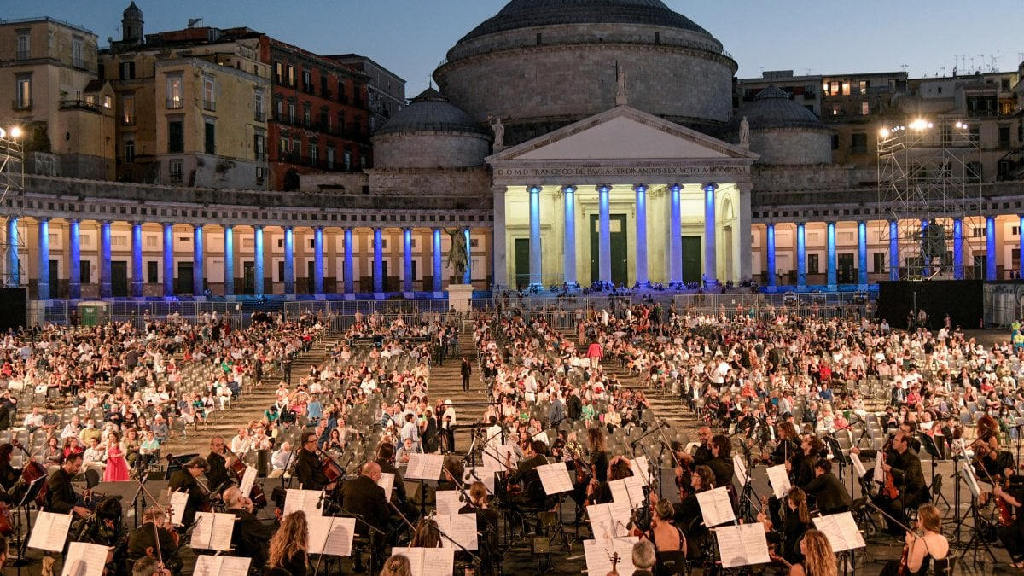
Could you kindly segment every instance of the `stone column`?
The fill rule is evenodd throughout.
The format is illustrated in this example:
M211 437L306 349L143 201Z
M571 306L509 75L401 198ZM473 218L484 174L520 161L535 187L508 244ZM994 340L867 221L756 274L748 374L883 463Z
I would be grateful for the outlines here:
M235 293L234 278L234 256L233 225L225 225L223 242L224 244L224 296L233 296Z
M797 281L797 287L801 290L806 289L807 285L806 251L805 236L805 223L797 223L796 237Z
M170 298L174 296L174 268L173 253L174 249L173 228L173 224L164 222L163 227L163 290L165 298Z
M80 238L80 223L78 219L71 219L69 222L69 254L70 258L69 267L69 299L81 299Z
M739 207L739 218L733 244L734 258L738 250L739 274L735 280L740 282L752 280L752 253L747 247L749 240L752 236L752 230L751 226L753 216L751 202L751 184L738 185Z
M1024 214L1019 215L1019 225L1018 229L1019 243L1019 258L1018 278L1024 278Z
M986 261L985 280L990 282L997 280L997 263L995 219L992 215L986 218Z
M102 221L100 227L100 241L101 245L100 262L100 298L112 298L112 292L111 253L111 221Z
M717 284L718 275L717 262L717 249L716 202L715 193L718 185L712 183L704 186L705 198L705 284L712 286Z
M434 228L432 231L432 248L433 290L435 297L440 297L443 290L442 273L442 255L441 228Z
M9 281L9 286L14 287L20 286L20 275L19 252L18 217L9 217L7 221L7 238L8 242L7 265L7 269Z
M576 264L575 211L575 187L570 185L563 188L564 210L563 266L563 280L568 286L572 287L578 282Z
M143 258L143 246L142 223L135 221L132 225L131 242L132 260L131 296L134 298L140 298L144 297Z
M964 280L964 263L963 240L963 222L962 218L957 218L953 220L953 276L954 280ZM1021 241L1024 242L1024 237Z
M869 283L868 268L867 246L866 225L866 221L858 221L858 285L861 290L866 289Z
M505 227L505 202L506 186L492 186L494 219L493 223L492 234L493 276L492 282L495 292L505 289L509 287L506 246L507 242Z
M646 215L646 185L640 184L635 186L636 202L636 265L635 274L636 282L641 288L650 286L648 270L647 222Z
M353 264L353 228L346 228L344 231L344 263L343 267L344 283L344 293L347 295L354 295Z
M610 244L610 187L606 185L598 186L599 198L599 279L604 287L611 286L612 282Z
M49 243L49 218L40 218L38 221L38 244L39 248L38 261L37 296L39 300L46 300L50 299L50 287L49 260L50 256Z
M466 227L463 232L465 240L466 250L466 266L463 275L462 283L468 285L472 285L472 261L471 238L471 231L469 227Z
M294 230L292 226L284 226L284 254L283 267L284 277L282 281L284 285L284 293L287 295L295 295L295 289L294 252Z
M899 229L897 220L891 220L889 223L889 238L890 272L890 281L898 281L900 276L899 239Z
M772 289L776 288L777 284L776 251L775 223L768 223L766 229L766 233L767 285Z
M681 208L680 203L681 187L678 183L671 186L670 195L669 246L668 258L669 262L668 268L670 283L678 285L683 282L682 243L681 234Z
M257 297L265 296L264 256L264 231L262 225L255 225L254 230L254 292Z
M203 228L201 224L194 226L194 257L193 280L193 292L194 296L202 296L204 293L204 257Z
M412 250L412 228L405 228L403 231L403 290L407 295L411 295L413 291Z
M322 226L316 226L314 229L314 264L313 291L314 295L319 296L324 294L324 230Z
M835 222L827 222L827 282L829 289L833 290L837 289L837 272L836 251Z
M373 229L374 256L373 263L373 286L375 297L383 297L384 287L382 264L382 229L378 227Z
M541 245L540 212L540 197L541 187L532 185L529 189L529 212L530 234L530 287L543 287L543 257Z

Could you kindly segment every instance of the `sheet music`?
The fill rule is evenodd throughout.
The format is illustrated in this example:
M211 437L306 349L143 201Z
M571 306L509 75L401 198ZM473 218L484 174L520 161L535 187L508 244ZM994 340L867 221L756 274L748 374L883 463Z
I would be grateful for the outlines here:
M63 551L73 514L59 514L42 511L38 515L28 542L28 547L36 549L57 552Z
M495 445L488 448L483 454L483 461L485 466L500 472L503 471L514 470L518 464L519 458L515 445Z
M210 555L197 555L194 571L194 576L247 576L251 558L245 557L214 556Z
M414 453L410 455L405 478L421 480L439 480L441 476L444 463L444 455Z
M197 512L190 545L193 549L204 549L222 551L228 551L231 547L231 537L236 517L232 514L225 514L206 512Z
M784 498L792 487L789 480L788 472L784 464L766 468L767 475L775 496L780 499Z
M450 491L435 491L435 507L437 515L447 515L458 514L458 511L462 508L463 504L460 500L460 492L454 490Z
M172 509L172 524L175 526L183 526L183 517L188 499L188 492L172 492L170 496L170 505Z
M625 537L629 536L628 526L631 519L632 512L628 505L617 503L607 503L587 506L586 510L591 526L592 533L596 540L611 540L618 537Z
M865 547L865 542L850 511L838 514L829 515L813 518L813 522L818 530L824 533L829 541L834 552L841 552Z
M617 503L622 503L627 505L634 509L643 506L646 501L643 490L643 484L641 479L637 476L632 476L619 480L608 481L608 484L613 497L613 501Z
M618 554L618 565L613 569L619 574L631 574L636 570L632 562L632 548L639 538L633 537L624 537L609 541L587 540L583 541L587 570L587 574L594 576L603 576L612 572L613 568L613 555Z
M540 440L546 445L550 446L550 439L546 431L542 431L533 435L532 440Z
M873 478L874 481L880 484L884 483L883 453L883 451L879 450L876 455Z
M381 472L381 478L376 484L384 489L386 500L390 501L394 485L395 475L390 473L385 473Z
M633 461L632 468L634 475L639 477L643 483L643 486L650 486L651 474L649 459L645 456L638 456Z
M102 576L108 554L109 548L102 545L77 542L70 542L61 575L62 576Z
M727 489L723 486L715 489L702 492L696 494L701 511L704 524L709 528L733 521L736 519Z
M454 569L454 556L455 550L450 548L406 548L394 547L391 555L400 555L409 558L412 576L452 576Z
M866 475L866 470L863 464L860 459L859 454L851 453L850 452L849 456L852 462L853 467L858 478L861 478Z
M283 516L286 516L294 511L301 510L305 512L307 519L311 516L322 516L321 504L323 493L319 491L292 489L287 489L284 508L282 512Z
M733 456L734 472L740 486L744 486L747 484L748 478L747 470L745 462L742 456L737 454Z
M561 493L570 492L574 489L565 462L538 466L537 471L546 494L551 495Z
M974 497L978 497L980 494L980 488L978 484L971 465L968 461L961 462L963 474L966 480L969 490Z
M467 550L478 550L478 540L476 514L453 514L451 515L435 515L433 519L437 522L439 530ZM442 537L442 547L459 549L448 539Z
M483 482L489 494L494 494L495 476L496 470L485 466L479 466L477 467L467 467L463 476L463 483L470 486L474 481L479 481Z
M252 466L247 466L240 483L239 490L244 497L250 497L251 491L257 476L257 469Z
M769 563L770 559L764 526L757 522L750 524L715 528L723 568L730 568L756 564Z
M307 517L309 537L308 538L308 553L332 556L352 556L352 542L355 531L355 518L348 518L327 516Z

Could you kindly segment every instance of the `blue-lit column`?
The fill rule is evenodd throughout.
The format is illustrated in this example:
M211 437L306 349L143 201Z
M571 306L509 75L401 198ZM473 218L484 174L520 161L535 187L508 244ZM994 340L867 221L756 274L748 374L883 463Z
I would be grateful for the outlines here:
M80 223L78 219L72 219L69 223L69 254L70 258L69 267L69 299L81 299L81 275L80 264L81 260L80 249Z
M374 254L373 267L373 287L375 295L382 295L384 286L383 280L382 229L378 227L373 229Z
M837 272L836 249L835 222L827 222L827 283L829 288L833 290L837 288Z
M471 233L470 228L466 227L463 231L466 249L466 264L463 276L462 283L466 285L472 285L472 261L471 238Z
M412 250L412 228L405 228L403 231L403 291L407 294L412 294L413 290Z
M963 240L963 221L960 217L953 220L953 276L954 280L964 280L964 263Z
M705 274L704 272L705 282L709 285L717 285L717 251L716 208L716 202L715 193L717 188L717 184L709 184L704 187L705 197Z
M344 281L344 291L346 295L354 295L353 264L353 230L347 227L344 231L344 265L343 269Z
M15 216L7 219L7 237L9 249L7 255L7 268L10 286L15 287L20 286L20 272L18 248L19 244L18 227L18 220Z
M204 281L205 277L204 272L204 256L203 229L202 225L194 225L194 240L193 244L194 250L193 279L193 296L202 296L204 293Z
M1018 272L1018 278L1024 278L1024 214L1019 215L1019 225L1018 229L1019 241L1019 253Z
M775 227L774 223L768 223L766 230L767 266L767 285L771 288L775 288L777 285L776 249Z
M861 289L866 288L869 283L868 269L866 223L865 221L858 221L858 283Z
M636 273L635 271L636 283L641 287L645 287L649 286L647 242L646 199L646 186L641 184L635 187L636 199L636 229L637 233L636 262Z
M234 281L234 254L233 231L233 226L229 225L225 225L223 242L224 246L224 264L223 268L224 272L224 296L233 296L235 292Z
M142 225L139 221L132 224L131 239L132 261L131 296L134 298L142 298L144 294L143 261L143 244Z
M530 276L529 281L531 287L542 287L543 273L542 267L543 259L541 248L540 215L540 197L541 187L532 185L529 189L529 202L530 248L529 272Z
M889 253L890 281L898 281L900 277L899 237L899 232L898 221L892 219L889 223Z
M101 247L100 264L100 298L112 298L111 249L111 221L104 221L101 223L100 236Z
M255 225L254 230L254 280L253 284L254 288L254 293L257 297L261 297L265 295L264 258L264 233L262 225Z
M679 196L682 192L682 187L678 184L673 184L669 198L668 245L668 274L669 282L678 285L683 283L683 236L682 211L679 206Z
M284 254L283 267L284 277L282 281L284 285L284 293L287 295L294 295L295 290L294 253L294 230L292 226L286 226L284 229Z
M173 225L170 223L163 223L163 291L166 298L174 297L174 291L173 242Z
M324 294L324 256L323 227L319 226L314 227L314 266L313 289L314 295L318 296Z
M612 286L610 243L610 189L608 185L603 185L598 188L599 197L599 279L603 286Z
M997 277L996 233L995 224L995 218L989 215L986 219L986 260L985 281L995 281Z
M443 290L442 275L442 253L441 231L439 227L432 230L432 255L433 291L437 297Z
M922 248L922 272L921 270L922 277L929 277L931 274L930 260L932 255L929 254ZM928 246L927 237L928 219L922 219L921 221L920 242L922 247Z
M46 217L38 220L38 244L39 248L38 259L38 272L37 287L39 300L48 300L50 297L50 286L49 263L50 252L49 247L49 221Z
M798 289L806 289L807 284L806 259L805 228L805 223L801 222L797 224L796 235L796 240L797 280L797 285Z
M564 282L571 287L577 283L576 256L575 219L575 186L566 186L563 188L564 206L564 227L563 262Z

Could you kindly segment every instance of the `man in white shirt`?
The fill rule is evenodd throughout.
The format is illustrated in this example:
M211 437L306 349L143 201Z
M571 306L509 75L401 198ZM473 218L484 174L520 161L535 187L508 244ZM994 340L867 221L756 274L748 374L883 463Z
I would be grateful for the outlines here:
M33 406L32 412L25 417L23 427L29 430L29 432L34 432L44 425L43 416L40 412L38 406Z
M230 448L233 453L240 456L246 453L250 448L250 439L246 428L242 427L239 430L237 435L233 437L230 444Z
M268 477L275 478L282 476L286 472L287 468L291 465L294 453L291 449L290 443L286 441L282 443L281 448L272 453L271 460L272 470Z
M100 446L98 438L92 438L88 447L84 452L83 457L83 465L88 468L92 468L100 472L104 471L105 465L104 461L106 457L106 452L104 448Z

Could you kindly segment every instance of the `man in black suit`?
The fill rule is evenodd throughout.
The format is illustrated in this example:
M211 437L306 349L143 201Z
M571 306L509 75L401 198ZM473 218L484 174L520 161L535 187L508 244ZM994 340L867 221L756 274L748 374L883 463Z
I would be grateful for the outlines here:
M930 500L919 455L910 448L910 437L901 430L893 437L892 448L895 453L892 458L887 458L884 469L886 475L892 475L895 486L899 492L898 498L892 499L881 493L875 499L876 504L904 525L909 523L903 511L908 508L915 508ZM886 518L890 534L902 539L905 529Z
M188 497L183 514L182 524L186 527L191 526L194 521L196 512L203 507L209 498L208 491L202 488L196 478L203 474L207 467L206 461L201 457L195 457L186 464L183 469L177 470L173 473L169 482L169 491L174 492L187 492Z
M370 535L371 551L370 574L376 573L379 564L378 560L383 560L383 554L386 542L385 535L391 512L384 489L378 485L382 474L380 466L375 462L365 463L359 476L345 482L338 494L339 505L342 511L342 515L356 517L356 534ZM361 555L357 555L357 566L361 566Z
M545 446L541 440L532 440L527 446L524 458L519 461L516 472L511 475L508 480L510 484L522 484L522 492L534 506L544 506L547 497L540 480L537 468L548 463L546 458L543 454Z
M294 466L294 476L302 489L318 491L323 490L331 491L335 488L335 484L329 480L323 469L320 459L317 453L317 444L318 438L316 433L306 431L303 442Z
M229 476L227 471L228 459L224 437L216 436L210 440L210 452L206 459L207 467L206 476L209 488L220 493L228 484Z
M234 514L238 520L232 532L232 545L236 555L251 558L253 568L262 569L267 561L270 540L274 532L274 526L261 522L253 513L253 502L247 497L243 496L238 486L231 486L224 491L224 500L228 513Z
M832 472L832 464L827 458L820 458L814 464L815 478L801 488L810 496L814 497L819 511L823 514L834 514L848 511L852 501L845 487Z
M72 512L82 517L90 515L92 511L78 505L79 499L73 488L72 479L81 472L83 461L83 454L72 452L64 461L61 467L52 473L46 481L46 491L43 509L49 512L60 514L65 514Z

